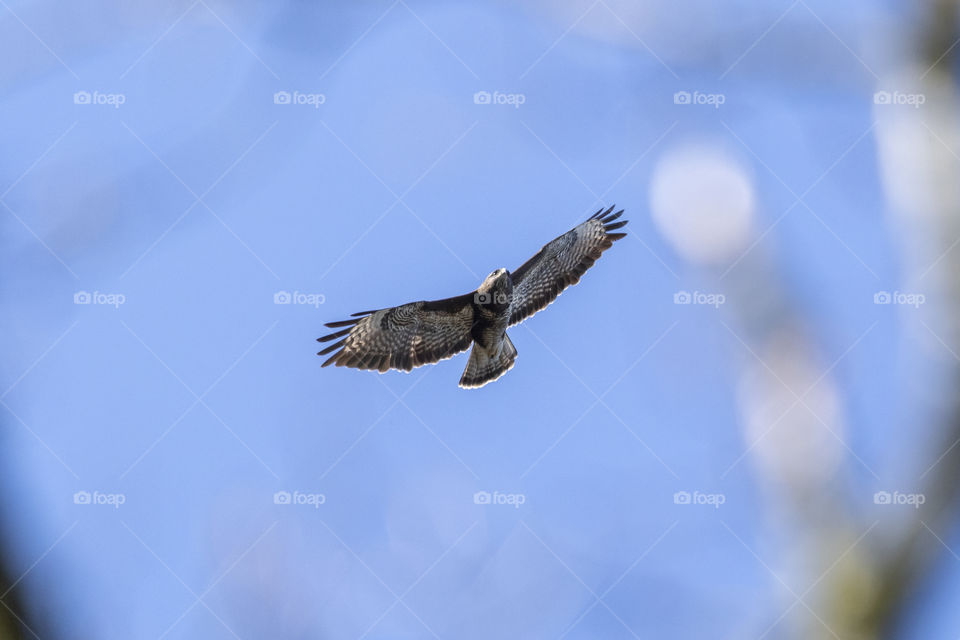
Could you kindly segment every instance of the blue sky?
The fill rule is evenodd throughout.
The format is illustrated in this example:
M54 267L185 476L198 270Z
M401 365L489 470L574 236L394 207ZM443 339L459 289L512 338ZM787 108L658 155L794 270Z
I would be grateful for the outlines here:
M849 549L880 553L912 507L874 504L877 490L914 496L938 455L935 390L947 388L950 351L930 338L945 333L943 288L934 247L906 242L929 231L929 220L896 212L881 145L891 115L937 123L933 105L877 104L874 93L917 90L890 80L907 58L909 10L859 2L849 11L824 2L626 3L379 2L333 5L201 2L74 7L12 1L0 10L4 56L0 174L3 277L0 385L5 445L3 506L19 593L40 621L39 637L165 638L298 637L799 637L818 624L824 601L794 604ZM520 356L506 377L476 392L456 387L467 355L403 375L320 368L314 339L353 311L468 293L495 267L516 268L548 241L613 202L626 209L628 234L549 309L509 332ZM956 563L945 550L943 564L902 626L904 637L955 632ZM818 532L835 546L825 554L800 554ZM955 529L937 531L944 545L957 545Z

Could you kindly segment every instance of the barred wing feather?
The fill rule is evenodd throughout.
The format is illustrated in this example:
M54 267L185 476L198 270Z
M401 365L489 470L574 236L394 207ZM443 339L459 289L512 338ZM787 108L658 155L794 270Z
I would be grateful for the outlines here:
M512 273L513 283L513 294L509 324L513 326L543 309L556 299L564 289L579 282L580 278L615 241L624 237L626 233L611 233L627 224L626 220L615 222L622 214L623 210L613 213L613 206L605 211L600 210L583 223L547 244L533 257Z
M322 356L335 351L323 364L384 371L398 369L406 371L450 357L467 349L472 343L471 330L474 320L473 293L442 300L414 302L391 308L355 313L352 319L325 324L331 328L345 328L318 339L321 343L341 338L318 353Z

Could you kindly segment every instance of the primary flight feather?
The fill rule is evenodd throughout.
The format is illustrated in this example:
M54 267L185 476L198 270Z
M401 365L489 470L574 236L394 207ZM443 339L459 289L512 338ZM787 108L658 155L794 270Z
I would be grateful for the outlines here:
M406 371L451 357L474 346L459 384L463 388L477 388L497 379L513 367L517 352L506 332L507 328L519 323L547 306L567 287L577 283L582 275L613 243L627 234L611 233L627 224L626 220L615 222L624 211L613 212L612 206L605 211L601 209L584 222L547 244L535 255L512 273L502 268L491 273L475 291L460 296L432 301L418 301L395 307L352 314L352 319L328 323L324 326L340 330L317 339L322 343L340 338L317 354L324 355L334 352L323 364L384 371L395 369Z

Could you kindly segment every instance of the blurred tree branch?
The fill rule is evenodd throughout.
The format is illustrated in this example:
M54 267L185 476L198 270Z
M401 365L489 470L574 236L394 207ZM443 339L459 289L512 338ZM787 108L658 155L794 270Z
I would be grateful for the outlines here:
M923 479L922 491L926 500L921 508L911 510L901 536L890 546L870 556L854 555L846 570L839 570L824 599L833 605L828 623L841 637L868 638L889 638L900 635L915 594L930 576L936 561L951 553L935 536L943 538L956 526L960 505L960 395L955 393L939 408L944 426L936 446L920 453L932 462L943 456ZM914 36L923 68L929 70L921 80L923 93L950 101L956 100L955 62L960 51L958 24L958 0L933 0L924 22ZM952 251L952 244L960 235L960 215L947 191L956 185L934 182L941 209L933 219L930 236L936 240L931 246L946 254L938 268L946 277L942 292L949 301L944 307L949 313L960 305L960 251ZM934 119L927 124L934 132L957 130L956 109L941 108L924 117ZM960 326L952 325L952 334L943 338L954 353L959 353ZM960 365L953 363L948 388L960 389Z
M5 535L0 541L0 594L4 594L0 599L0 640L20 640L26 637L27 627L35 627L29 620L22 600L17 589L11 587L17 579L10 569L9 559L12 553L12 546Z

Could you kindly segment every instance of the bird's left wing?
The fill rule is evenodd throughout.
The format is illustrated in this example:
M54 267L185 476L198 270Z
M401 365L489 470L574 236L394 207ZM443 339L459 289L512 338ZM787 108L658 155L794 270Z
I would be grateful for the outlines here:
M509 325L514 325L549 305L567 287L577 283L584 272L589 269L607 248L627 234L611 232L627 224L626 220L613 222L622 215L623 209L613 214L613 206L605 211L601 209L578 226L547 244L533 257L512 273L513 289Z
M317 339L321 342L342 338L317 354L324 355L336 351L322 366L333 364L361 369L374 369L384 372L390 369L409 371L413 368L450 357L467 349L472 342L471 331L473 324L473 292L461 296L433 301L419 301L391 308L357 313L350 320L328 323L324 326L333 328L348 327Z

